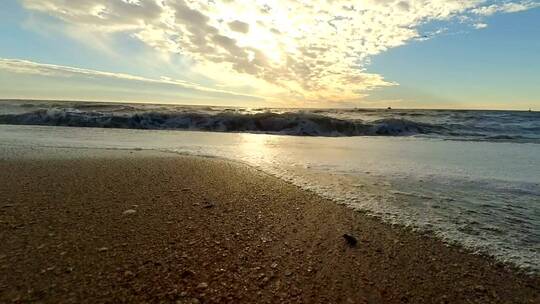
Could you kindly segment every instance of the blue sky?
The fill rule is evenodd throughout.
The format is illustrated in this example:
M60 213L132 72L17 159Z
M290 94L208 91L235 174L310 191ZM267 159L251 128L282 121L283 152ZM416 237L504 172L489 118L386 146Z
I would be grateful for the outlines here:
M427 41L414 43L388 51L375 57L370 68L400 83L400 86L375 94L374 97L400 98L405 94L426 94L418 100L428 107L437 107L441 104L451 103L463 108L477 103L481 109L484 105L505 108L517 108L540 107L540 8L527 11L490 17L488 27L481 30L466 30L466 32L440 36Z
M74 2L55 0L5 0L0 3L0 98L63 99L255 106L348 107L461 108L517 109L540 108L540 2L536 1L413 1L321 1L315 8L298 1L224 1L142 0L136 1L112 0L83 0Z

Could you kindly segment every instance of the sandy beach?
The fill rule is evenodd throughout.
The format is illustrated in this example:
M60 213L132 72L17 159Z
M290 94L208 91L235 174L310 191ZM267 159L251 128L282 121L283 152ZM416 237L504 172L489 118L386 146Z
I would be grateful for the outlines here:
M0 301L6 303L294 303L540 303L540 278L525 275L488 257L472 254L463 249L401 227L392 226L327 200L242 164L216 159L143 151L128 151L43 149L4 158L0 163ZM343 237L346 233L357 238L357 246L350 246Z

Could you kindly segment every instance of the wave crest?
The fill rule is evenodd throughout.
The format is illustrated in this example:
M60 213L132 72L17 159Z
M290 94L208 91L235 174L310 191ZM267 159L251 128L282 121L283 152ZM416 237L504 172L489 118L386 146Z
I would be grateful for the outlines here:
M190 130L227 132L247 132L307 136L364 136L375 135L398 136L435 133L441 131L441 127L395 118L383 119L372 122L366 122L359 120L343 120L313 113L299 112L274 113L270 112L251 114L243 114L232 112L223 112L216 114L212 114L192 112L146 112L129 114L90 112L73 109L50 108L19 114L10 114L0 115L0 123L7 124L41 125L87 127L149 129Z

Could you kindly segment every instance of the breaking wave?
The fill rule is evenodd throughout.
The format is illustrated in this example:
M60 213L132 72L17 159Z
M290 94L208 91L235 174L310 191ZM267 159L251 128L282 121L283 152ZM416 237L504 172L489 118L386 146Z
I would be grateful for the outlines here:
M0 101L0 124L16 124L85 127L202 131L259 133L304 136L418 136L448 140L529 143L540 144L540 112L514 111L431 110L394 109L390 110L372 109L306 109L254 108L204 106L80 102L14 101Z
M77 109L66 109L50 108L19 114L10 114L0 115L0 123L7 124L41 125L58 126L114 128L145 129L190 130L225 132L247 132L290 135L307 136L361 136L378 135L395 136L438 133L445 131L443 127L401 119L391 118L366 122L358 120L344 120L312 113L295 112L277 113L267 112L251 114L243 114L235 112L224 112L213 114L190 112L185 113L148 112L128 114L122 113L106 113L81 111Z

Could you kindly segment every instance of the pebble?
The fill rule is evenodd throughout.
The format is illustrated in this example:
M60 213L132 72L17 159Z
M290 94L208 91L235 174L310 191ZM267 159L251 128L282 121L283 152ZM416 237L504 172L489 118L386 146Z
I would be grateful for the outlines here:
M480 292L485 292L486 290L486 288L484 286L480 285L476 285L474 288L475 291Z
M125 210L123 213L124 215L128 215L135 214L136 212L136 210L132 209L127 209L129 210Z
M102 248L98 248L98 252L104 252L109 250L109 248L105 247L100 247Z
M352 247L356 246L358 241L357 240L356 238L348 234L343 234L343 238L347 241L348 245Z
M186 278L194 276L196 274L193 271L189 270L185 270L181 273L181 277L184 278Z
M206 289L208 286L208 284L204 282L203 282L197 285L198 290L199 289Z

